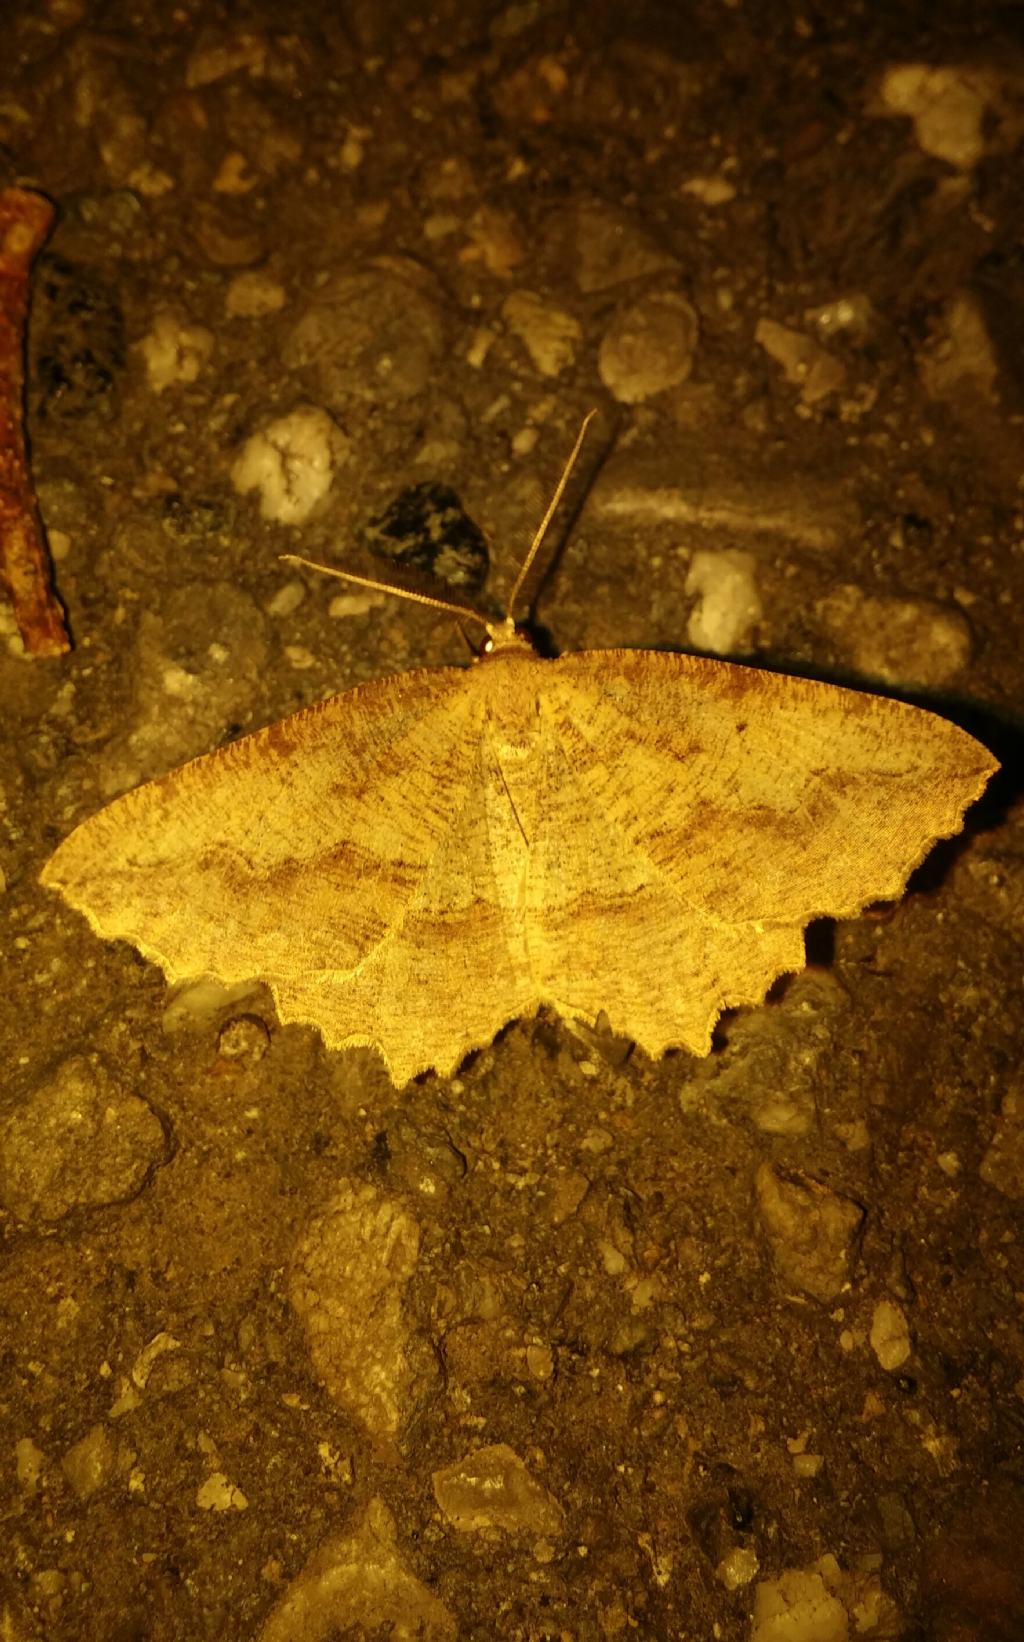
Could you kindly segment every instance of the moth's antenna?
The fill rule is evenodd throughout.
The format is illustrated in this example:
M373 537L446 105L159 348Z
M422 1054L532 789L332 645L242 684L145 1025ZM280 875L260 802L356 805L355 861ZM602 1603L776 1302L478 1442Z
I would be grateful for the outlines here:
M348 582L424 605L453 615L457 618L464 618L477 622L488 631L491 625L484 616L470 607L457 604L382 581L375 580L349 571L327 566L293 554L279 555L281 561L293 563Z
M560 503L582 448L589 425L597 414L596 409L591 409L584 418L571 453L566 463L556 488L532 541L526 557L518 573L509 597L507 607L509 615L513 615L519 595Z

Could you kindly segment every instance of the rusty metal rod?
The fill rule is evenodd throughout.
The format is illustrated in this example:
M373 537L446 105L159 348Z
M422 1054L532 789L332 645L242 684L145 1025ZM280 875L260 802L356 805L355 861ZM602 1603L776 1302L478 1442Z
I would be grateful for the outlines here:
M24 424L24 365L30 270L34 258L47 236L55 214L51 202L39 194L18 188L0 189L0 578L10 598L17 626L27 652L35 657L65 654L71 647L63 611L53 588L52 570L29 472Z

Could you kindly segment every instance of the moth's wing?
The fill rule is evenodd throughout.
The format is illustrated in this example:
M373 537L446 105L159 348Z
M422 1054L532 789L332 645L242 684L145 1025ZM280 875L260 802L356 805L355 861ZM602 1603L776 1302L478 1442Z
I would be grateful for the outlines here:
M59 890L105 938L125 938L162 965L171 981L210 972L226 980L353 968L384 938L416 891L462 803L474 770L479 731L465 669L414 671L354 689L218 750L117 799L71 832L41 872L42 883Z
M534 855L529 944L548 999L564 1012L592 1018L601 1009L653 1054L677 1043L706 1054L715 1020L723 1007L760 1001L777 975L803 967L803 928L816 916L850 917L873 900L895 897L936 840L958 832L965 807L978 797L997 765L985 748L958 728L918 708L822 684L692 657L629 651L581 653L552 664L542 708L562 760L563 780L550 786L553 806Z
M261 978L271 985L282 1020L318 1026L330 1048L356 1043L380 1047L398 1083L434 1064L448 1069L517 1013L523 1003L525 971L492 868L494 843L504 861L523 847L497 770L486 763L477 670L446 669L406 673L341 695L194 762L113 802L77 828L60 846L41 874L107 938L125 938L162 966L171 982L211 972L226 981Z
M476 743L474 769L427 870L389 930L352 972L270 978L281 1020L315 1023L330 1046L373 1045L381 1050L397 1086L431 1066L443 1074L451 1072L472 1049L490 1041L504 1024L536 1006L517 888L526 878L526 847L489 741L484 736Z

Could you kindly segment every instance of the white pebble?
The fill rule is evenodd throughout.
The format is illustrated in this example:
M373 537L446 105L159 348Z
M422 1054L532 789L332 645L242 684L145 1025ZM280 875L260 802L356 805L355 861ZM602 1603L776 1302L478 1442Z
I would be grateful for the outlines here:
M146 368L149 386L157 393L163 392L167 387L195 382L212 354L215 338L205 327L188 324L169 310L156 315L151 331L137 344Z
M722 655L733 653L748 643L754 627L761 617L762 608L754 576L755 561L752 554L736 549L724 549L719 551L699 550L693 554L685 587L687 594L696 595L696 602L688 622L687 631L689 640L695 647Z
M326 410L313 406L302 406L249 437L232 467L232 480L238 492L259 491L261 516L266 520L295 525L306 520L331 489L336 462L347 454L347 442Z

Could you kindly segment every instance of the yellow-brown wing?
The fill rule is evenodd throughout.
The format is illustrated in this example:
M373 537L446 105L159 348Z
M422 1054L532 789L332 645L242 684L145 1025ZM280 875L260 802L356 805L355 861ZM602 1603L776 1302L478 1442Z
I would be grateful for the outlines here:
M525 879L526 846L487 737L476 744L473 775L426 871L384 936L351 972L269 977L281 1019L315 1023L330 1046L365 1044L380 1048L396 1085L429 1068L451 1073L470 1050L489 1042L505 1023L534 1009L537 1002L525 947L522 908L517 902L518 887Z
M282 1020L315 1024L330 1047L367 1043L381 1049L397 1083L432 1065L449 1069L530 1003L516 917L509 913L504 885L521 877L523 841L483 734L478 670L445 669L404 674L333 698L126 795L80 825L61 845L41 873L105 938L125 938L162 966L171 982L210 973L226 981L263 978L272 989Z
M227 980L353 968L382 940L416 892L465 801L476 767L480 731L465 669L410 672L352 690L220 749L119 798L76 828L44 867L40 881L62 893L105 938L127 938L162 966L172 981L209 972Z
M985 748L945 719L903 704L826 685L692 657L630 651L573 654L552 665L543 692L543 714L551 732L546 825L532 846L528 932L531 962L544 998L566 1013L592 1018L603 1007L615 1025L654 1054L675 1043L705 1054L721 1008L760 1000L777 975L803 966L803 927L816 916L850 917L873 900L896 897L935 841L959 830L964 809L980 794L997 765Z

